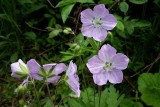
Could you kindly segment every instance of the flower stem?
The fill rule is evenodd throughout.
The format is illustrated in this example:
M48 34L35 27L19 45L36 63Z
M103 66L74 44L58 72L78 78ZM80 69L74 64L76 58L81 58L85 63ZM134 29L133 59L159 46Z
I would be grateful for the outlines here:
M51 98L51 96L49 86L47 81L46 87L47 85L47 89L49 96L50 100Z
M101 102L101 86L98 86L98 90L99 100L98 107L100 107L100 102L101 104L100 100Z

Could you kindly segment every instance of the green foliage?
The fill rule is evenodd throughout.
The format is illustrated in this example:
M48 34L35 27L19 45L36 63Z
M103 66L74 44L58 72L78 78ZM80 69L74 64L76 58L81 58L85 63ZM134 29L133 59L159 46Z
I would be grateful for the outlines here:
M120 107L144 107L140 102L136 102L130 99L126 99L126 98L122 100L120 104Z
M143 4L149 1L147 0L128 0L131 2L135 4Z
M142 95L141 98L147 105L155 107L159 107L160 103L160 73L153 74L149 73L144 73L140 75L138 79L138 88Z
M125 13L128 11L129 7L129 5L125 2L121 2L119 6L120 6L120 10Z

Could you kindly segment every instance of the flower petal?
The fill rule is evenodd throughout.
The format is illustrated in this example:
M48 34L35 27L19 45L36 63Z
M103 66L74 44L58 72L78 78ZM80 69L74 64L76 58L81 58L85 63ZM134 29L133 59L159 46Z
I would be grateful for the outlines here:
M81 30L82 34L85 36L89 37L93 37L93 32L94 26L92 25L88 25L88 26L83 24Z
M129 61L129 59L126 55L119 53L115 55L112 60L112 68L114 68L118 69L123 70L127 68Z
M21 78L21 75L20 77L17 73L16 75L16 72L12 72L11 75L12 77L17 78Z
M108 78L110 83L116 84L117 83L121 83L123 79L123 75L122 71L117 69L113 69L112 71L107 72Z
M81 13L81 21L82 23L91 24L93 19L94 19L94 14L92 10L90 9L85 9L87 10L83 10Z
M116 26L117 22L116 18L111 14L106 15L104 18L100 19L102 20L102 25L101 25L104 29L109 30L111 30Z
M94 56L88 60L88 63L86 64L91 73L98 73L102 71L103 71L103 67L106 65L99 59L100 58L96 55Z
M92 35L94 39L100 42L104 41L107 36L107 34L108 34L106 30L100 27L96 27L91 31L93 31L92 34L94 35Z
M101 18L105 17L108 13L109 15L109 11L106 9L104 4L100 4L98 5L97 5L94 7L93 12L94 12L96 17Z
M64 63L60 63L56 65L52 73L57 75L61 73L66 70L67 67L66 66Z
M48 71L57 64L55 63L51 64L47 64L43 65L43 68L47 71Z
M106 63L106 62L110 63L113 56L116 55L116 49L111 46L112 45L107 44L106 46L106 44L102 46L98 53L98 57L103 61Z
M105 85L107 83L108 77L107 72L106 71L102 71L102 72L95 74L93 74L94 83L101 86L101 85Z
M43 77L39 76L38 73L33 73L32 72L31 77L37 80L43 80Z
M74 91L77 96L80 97L80 88L79 90L80 86L80 85L78 81L77 80L76 76L74 75L73 75L69 77L67 81L68 85L69 83L69 87L70 87L72 91Z
M70 76L75 74L77 70L77 65L71 61L70 62L70 63L66 73L67 76Z
M41 67L36 61L35 59L32 59L28 61L27 64L31 74L36 73L40 71L40 67Z
M19 65L19 62L16 62L11 64L11 68L12 72L18 72L16 71L21 72L22 71Z
M54 76L52 77L47 79L46 82L55 83L57 83L61 76Z
M18 63L22 65L26 68L27 68L27 65L20 59L19 58Z

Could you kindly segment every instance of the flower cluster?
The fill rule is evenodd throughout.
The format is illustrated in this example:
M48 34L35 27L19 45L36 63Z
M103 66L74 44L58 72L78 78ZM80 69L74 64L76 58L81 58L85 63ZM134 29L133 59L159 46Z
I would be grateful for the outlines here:
M27 77L22 83L19 87L23 86L26 87L28 83L29 78L37 80L55 84L56 83L61 79L61 76L64 71L66 71L64 78L72 91L76 94L77 97L80 97L80 87L79 78L77 74L76 75L77 69L77 65L71 61L70 60L69 66L67 66L63 63L54 63L42 65L38 64L35 59L33 59L29 60L26 65L20 58L17 62L11 64L11 68L12 72L11 76L17 78ZM121 83L123 79L123 75L122 70L126 69L128 65L129 61L129 58L125 55L121 53L117 53L115 48L108 44L104 44L101 48L98 53L98 55L94 55L93 57L88 60L87 64L86 64L89 70L93 75L93 79L95 84L100 85L105 85L108 81L113 84ZM104 4L100 4L100 5L95 6L93 10L89 9L84 10L81 12L81 16L82 28L81 30L83 35L88 37L92 37L97 41L102 42L100 41L104 41L107 36L108 30L111 30L116 26L117 22L116 18L111 14L108 13L110 12L106 9Z
M28 83L29 77L36 80L42 80L49 83L53 83L54 84L58 82L61 77L60 74L65 71L67 68L67 70L66 75L68 76L68 80L66 81L69 85L70 89L74 91L78 98L80 95L80 86L79 82L78 75L76 75L77 68L76 64L73 64L72 60L69 65L68 70L67 67L64 63L58 63L46 64L42 66L39 66L41 65L37 63L35 59L32 59L27 62L27 64L26 64L20 59L19 58L18 62L11 64L11 68L12 72L11 76L17 78L21 78L26 76L27 78L21 83L19 87L26 87L27 83ZM17 92L17 88L15 91Z

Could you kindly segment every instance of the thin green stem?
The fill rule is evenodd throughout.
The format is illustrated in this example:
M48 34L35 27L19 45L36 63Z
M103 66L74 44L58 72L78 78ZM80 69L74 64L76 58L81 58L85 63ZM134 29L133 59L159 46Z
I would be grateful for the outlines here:
M46 87L47 85L47 89L49 96L50 100L51 98L51 96L49 86L47 81Z
M101 102L101 86L98 86L98 90L99 100L98 107L100 107L100 102L101 104L100 100Z

